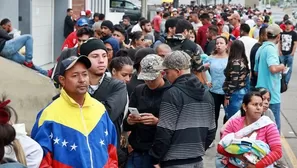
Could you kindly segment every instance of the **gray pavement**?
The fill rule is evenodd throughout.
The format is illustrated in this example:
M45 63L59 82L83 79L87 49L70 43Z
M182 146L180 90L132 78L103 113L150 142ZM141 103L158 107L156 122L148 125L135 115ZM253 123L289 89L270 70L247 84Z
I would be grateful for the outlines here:
M297 168L297 158L296 160L297 152L297 64L293 64L293 70L291 80L289 84L289 87L288 91L282 94L281 113L281 124L282 140L283 152L283 156L282 160L287 163L288 167L291 168ZM204 157L204 167L207 168L214 168L215 166L216 146L218 144L219 140L219 133L217 133L216 140L216 145L207 151L205 156ZM219 122L219 129L222 125L223 118L222 120L222 118L224 114L224 110L221 110ZM296 52L295 54L295 58L297 56Z

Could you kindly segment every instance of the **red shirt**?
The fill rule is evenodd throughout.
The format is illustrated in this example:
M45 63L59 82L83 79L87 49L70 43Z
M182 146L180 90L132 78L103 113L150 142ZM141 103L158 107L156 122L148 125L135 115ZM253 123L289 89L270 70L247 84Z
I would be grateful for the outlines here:
M236 28L235 26L232 32L232 34L235 36L236 40L239 36L240 38L240 26L239 24Z
M205 47L207 42L207 35L206 35L208 27L212 25L209 23L210 24L206 24L199 28L197 33L196 42L197 43L201 46L204 51L205 51Z
M76 34L77 32L75 31L70 34L68 36L65 40L62 46L61 50L64 50L66 48L71 48L75 47L78 42L77 36Z
M280 26L280 27L284 32L286 30L286 26L283 22ZM296 27L292 26L292 30L296 29L294 28Z
M159 33L161 32L161 26L162 20L161 16L157 15L156 15L153 20L152 22L154 30Z

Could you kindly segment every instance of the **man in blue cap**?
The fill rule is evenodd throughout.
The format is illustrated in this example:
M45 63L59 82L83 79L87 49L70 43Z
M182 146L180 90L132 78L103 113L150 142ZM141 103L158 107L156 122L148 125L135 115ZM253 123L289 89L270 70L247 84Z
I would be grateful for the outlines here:
M66 48L72 48L76 46L78 42L78 41L77 37L76 32L84 27L88 27L88 20L85 18L80 18L76 23L76 27L75 25L76 30L77 31L75 31L68 35L68 36L65 40L62 46L62 50Z

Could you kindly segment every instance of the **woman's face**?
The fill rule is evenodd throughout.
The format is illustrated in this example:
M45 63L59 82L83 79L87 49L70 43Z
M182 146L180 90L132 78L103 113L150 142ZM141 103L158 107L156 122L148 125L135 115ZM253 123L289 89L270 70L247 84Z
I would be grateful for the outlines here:
M252 119L256 120L260 118L262 116L263 112L263 101L261 97L257 96L253 96L251 99L251 100L248 105L243 105L243 107L246 113L246 116Z
M114 78L125 82L125 83L129 83L131 79L133 71L133 66L129 65L124 65L120 71L116 71L115 69L112 70L112 74Z
M113 55L113 50L112 46L108 43L106 43L105 46L107 50L108 56L108 61L110 64L111 59L112 61Z
M216 49L218 53L221 53L226 52L227 48L227 45L224 39L222 38L218 38L216 41Z
M263 100L263 111L266 112L268 110L270 102L270 95L268 91L267 93L262 96Z
M145 47L144 36L141 36L141 38L135 41L137 42L135 42L136 46L134 47Z

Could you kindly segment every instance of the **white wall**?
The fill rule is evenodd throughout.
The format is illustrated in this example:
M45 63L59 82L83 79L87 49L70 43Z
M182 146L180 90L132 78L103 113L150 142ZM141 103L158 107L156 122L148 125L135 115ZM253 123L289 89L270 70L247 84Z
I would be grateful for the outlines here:
M14 28L18 29L19 25L18 17L19 15L19 9L18 11L19 4L18 0L0 0L0 21L5 18L6 18L10 19Z
M33 60L36 65L44 65L49 63L53 61L53 13L54 1L52 0L32 0L32 35L34 40L33 51Z

